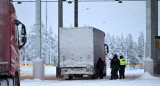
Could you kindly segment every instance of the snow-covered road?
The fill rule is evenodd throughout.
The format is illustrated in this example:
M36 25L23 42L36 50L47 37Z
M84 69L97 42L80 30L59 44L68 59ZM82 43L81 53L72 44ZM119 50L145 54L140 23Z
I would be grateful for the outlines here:
M76 80L65 80L61 79L49 80L44 80L32 79L34 80L30 79L27 79L21 80L21 86L160 86L160 77L155 77L151 75L147 72L144 73L144 74L138 77L137 76L135 77L127 77L127 78L123 80L119 79L115 80L111 80L107 79L110 77L108 77L104 79L97 79L93 80L85 78L80 80L74 79Z
M21 82L21 86L160 86L160 79L133 79L117 80L113 80L105 79L101 80L97 79L99 80L43 80L45 81L37 80L22 80Z
M31 79L27 79L21 80L21 86L160 86L160 77L154 77L148 73L144 73L144 70L142 69L132 70L126 69L126 76L129 76L125 79L123 80L117 79L119 80L109 80L109 77L106 78L101 80L99 79L92 80L88 79L78 80L67 80L59 79L55 78L50 80L41 80ZM47 77L51 77L51 78L55 77L56 72L56 68L51 66L47 66L46 68L45 66L45 74ZM32 66L27 67L25 66L21 66L21 75L32 75L32 68L33 70ZM108 76L110 75L110 71L108 68L107 72ZM137 77L132 77L135 76ZM139 76L141 77L138 77Z

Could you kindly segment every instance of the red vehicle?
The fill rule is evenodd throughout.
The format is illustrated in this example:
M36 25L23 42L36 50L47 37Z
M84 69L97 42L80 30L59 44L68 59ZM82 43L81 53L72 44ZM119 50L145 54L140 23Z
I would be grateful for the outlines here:
M0 86L1 86L1 81L5 79L6 81L8 78L12 79L13 84L15 84L12 86L20 86L20 80L19 75L20 77L19 62L19 49L21 48L25 45L26 41L26 30L24 24L23 24L19 21L17 19L14 7L11 0L0 0ZM21 31L20 35L19 32L19 31ZM19 38L20 36L20 40ZM20 27L22 28L19 28Z

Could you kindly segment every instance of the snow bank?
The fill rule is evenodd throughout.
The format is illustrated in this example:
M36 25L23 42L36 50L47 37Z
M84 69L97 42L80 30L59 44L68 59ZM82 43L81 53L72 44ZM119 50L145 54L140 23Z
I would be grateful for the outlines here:
M29 75L33 75L33 66L20 66L20 74Z
M147 57L143 60L149 61L153 60L149 57Z
M152 76L150 73L146 72L141 76L140 75L139 79L160 79L160 78Z

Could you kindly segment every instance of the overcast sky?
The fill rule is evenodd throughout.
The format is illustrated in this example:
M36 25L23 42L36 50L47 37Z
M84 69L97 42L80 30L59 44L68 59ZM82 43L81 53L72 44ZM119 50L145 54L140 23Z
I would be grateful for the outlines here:
M140 32L144 32L145 35L146 31L146 7L145 2L141 1L136 2L134 1L129 2L127 1L122 2L124 3L110 2L80 2L79 5L79 25L80 27L87 26L91 26L100 29L106 33L114 34L116 36L121 36L122 32L124 35L124 36L128 35L130 32L133 36L133 38L136 42L137 41L139 33ZM14 3L16 9L17 17L17 18L25 24L27 28L27 32L33 24L35 24L35 4L33 1L32 3L26 2L27 3L23 3L20 5L16 3ZM48 8L47 7L48 13L48 25L46 26L50 27L50 25L53 29L54 33L57 33L58 25L58 3L55 2L51 2L47 4ZM63 5L64 5L63 8L64 13L63 16L64 21L63 22L64 27L73 27L74 25L74 4L69 4L66 2L64 2ZM46 3L42 3L42 22L45 26L46 24ZM160 11L160 6L159 9Z

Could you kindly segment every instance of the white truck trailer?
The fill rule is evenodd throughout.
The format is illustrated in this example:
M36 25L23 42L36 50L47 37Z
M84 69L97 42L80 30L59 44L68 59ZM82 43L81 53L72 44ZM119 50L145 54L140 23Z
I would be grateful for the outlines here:
M80 76L87 75L92 77L95 78L98 74L96 66L99 57L103 60L105 65L104 68L104 75L106 75L106 63L105 50L105 46L104 41L105 33L102 31L92 27L75 27L71 28L59 28L59 64L61 71L61 75L63 75L65 79L71 79L76 76Z

